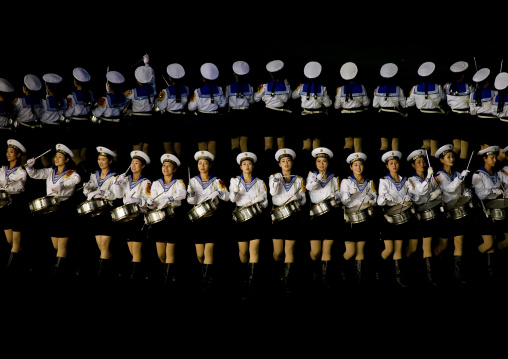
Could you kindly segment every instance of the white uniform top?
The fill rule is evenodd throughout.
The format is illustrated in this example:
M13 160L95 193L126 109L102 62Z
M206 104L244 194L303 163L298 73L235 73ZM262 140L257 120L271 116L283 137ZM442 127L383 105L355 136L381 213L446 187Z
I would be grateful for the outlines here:
M13 114L17 121L24 123L29 123L34 122L41 118L43 109L42 100L30 94L30 100L34 101L34 108L32 112L31 105L27 103L27 97L19 97L14 100Z
M309 94L309 98L307 98L307 86L310 84L300 84L292 93L292 98L294 99L301 98L301 105L302 109L307 109L311 110L320 109L324 107L329 107L333 104L327 92L326 87L316 83L314 83L314 86L319 86L319 92L315 93L314 89L312 87Z
M59 183L62 188L58 196L60 201L66 200L73 194L75 190L75 186L81 182L81 178L79 174L74 170L68 170L66 169L59 174L56 174L57 168L51 168L35 169L32 167L26 167L27 174L32 178L37 179L46 179L46 190L47 196L54 196L57 194L53 192L53 188Z
M286 203L289 199L295 195L301 206L306 203L306 197L305 193L306 189L305 185L305 181L302 177L295 175L287 182L283 179L280 180L273 175L269 176L269 192L272 197L272 201L273 205L277 207L282 205Z
M493 193L492 189L502 189L502 183L499 177L497 172L495 172L491 175L482 167L475 172L472 177L472 186L474 190L477 197L481 200L490 200L495 199L501 195Z
M191 98L188 104L188 108L190 111L209 112L213 112L218 110L218 108L223 108L226 106L227 102L221 87L214 84L213 83L211 87L218 90L217 94L214 90L212 97L207 91L202 90L203 87L207 87L208 85L195 89ZM213 102L211 100L213 97Z
M340 185L339 178L334 175L334 174L327 171L327 178L323 180L323 175L317 171L310 171L308 174L305 185L306 185L306 190L308 191L311 203L314 204L318 203L332 196L339 202L341 201L339 190L340 190Z
M234 203L239 207L244 206L248 204L254 203L255 198L262 195L263 199L260 201L260 205L265 209L268 205L267 189L263 180L257 177L253 177L250 183L244 181L243 175L240 175L230 179L229 194L229 200ZM235 192L234 190L238 184L240 188L240 192Z
M122 182L117 181L118 176L115 178L115 182L111 187L116 198L123 198L123 202L125 205L126 198L130 197L137 198L141 199L141 204L139 206L141 212L147 212L146 201L150 196L151 190L151 181L142 175L137 181L133 182L132 175L128 175Z
M154 199L154 203L150 208L155 208L160 209L166 207L170 202L172 207L176 207L180 206L182 202L186 197L186 187L184 182L180 179L175 179L173 178L169 184L165 184L162 178L156 181L152 184L150 197Z
M498 175L504 187L505 191L508 189L508 166L504 166L498 173Z
M496 90L484 89L479 89L476 91L471 93L469 102L470 110L470 115L481 115L483 114L491 116L494 114L492 112L493 108L492 103L498 92ZM482 97L480 106L476 104L475 93L480 93Z
M198 175L190 179L190 186L196 191L192 194L187 193L187 203L194 205L198 205L207 200L217 195L221 200L225 201L229 201L229 193L225 184L222 180L214 176L210 176L209 181L202 181L200 175Z
M452 93L450 89L453 83L446 83L443 89L446 96L447 104L452 110L456 109L469 110L470 106L469 99L470 101L470 96L474 91L474 87L470 84L463 84L462 89L459 91L453 92Z
M414 175L409 178L414 185L415 189L419 196L419 200L415 201L415 204L419 205L427 203L430 197L430 194L437 189L439 186L433 175L430 179L426 177L423 179L415 173ZM441 200L443 195L442 192L435 200Z
M56 104L56 100L54 96L48 96L42 101L43 109L40 119L42 123L60 123L60 118L64 113L67 107L67 103L65 99L60 99L60 104L59 108Z
M0 187L3 187L8 194L14 194L24 192L27 177L27 173L25 169L18 165L15 166L10 170L7 165L3 165L5 166L0 167Z
M392 108L396 107L401 108L407 108L406 99L403 89L398 86L394 84L395 88L395 91L390 91L387 97L386 94L386 86L377 86L374 93L372 105L375 108Z
M129 101L122 93L120 98L116 105L112 102L111 95L113 94L108 94L100 98L96 103L92 110L92 115L96 117L113 118L119 118L121 115L121 113L127 105ZM114 94L116 98L119 95ZM124 99L123 101L120 99Z
M492 104L492 114L500 118L508 118L508 96L505 92L505 97L506 95L504 106L500 109L498 109L499 96L499 92L495 97Z
M400 182L395 182L389 174L379 180L379 194L377 198L377 204L380 206L385 206L383 205L391 206L399 204L395 202L403 202L403 198L407 195L410 195L411 201L416 202L419 200L419 195L415 189L414 185L411 180L404 176L399 175L400 179ZM389 194L393 197L393 201L386 200L385 194Z
M449 202L455 198L462 195L463 189L463 182L460 178L460 173L457 171L452 171L452 175L448 174L447 172L440 168L437 172L435 177L442 191L443 198L445 203ZM465 191L464 195L470 196L469 191Z
M101 172L102 171L98 170L90 174L89 185L83 189L83 193L86 197L90 193L95 191L100 190L100 195L104 198L111 201L117 198L113 192L112 187L116 180L116 173L110 170L104 179L100 179Z
M346 86L341 86L337 88L334 103L334 108L339 109L341 108L345 110L361 110L370 105L370 100L368 96L364 86L357 83L353 83ZM347 96L346 89L349 86L353 86L351 94L351 98Z
M88 92L89 97L87 102L84 102L78 94L79 94L78 90L74 90L71 94L67 96L67 107L63 114L67 118L77 117L81 117L89 115L91 110L91 106L94 101L93 93L89 90L82 90Z
M153 91L146 95L141 95L138 93L137 88L132 89L128 90L124 93L126 97L132 104L132 112L135 113L151 112L153 109L153 105L156 97L155 86L153 86Z
M188 102L188 99L190 95L189 88L186 86L181 86L180 101L177 101L177 97L173 89L175 85L170 85L169 87L164 89L160 92L158 97L156 103L157 108L162 111L182 111L185 107Z
M363 183L358 183L355 177L352 175L342 180L340 188L340 192L341 202L348 208L354 207L362 204L370 200L372 205L376 205L377 199L377 192L375 186L374 181L364 179ZM355 188L358 190L354 193L351 193L351 188Z
M258 87L257 91L254 95L254 99L256 102L263 101L266 107L279 108L283 108L289 100L291 96L291 89L289 83L283 82L279 82L280 87L274 91L272 97L272 92L268 90L269 83L262 84ZM275 82L273 85L275 86ZM283 86L280 85L282 83Z
M243 84L248 86L246 91L244 91L242 96L242 92L234 89L238 86L233 86L237 82L230 84L226 87L225 96L228 102L229 107L234 109L237 108L248 108L251 104L255 102L254 97L254 92L253 87L249 84Z
M440 104L446 97L444 93L441 85L429 82L429 89L427 93L427 98L425 97L425 93L423 89L419 87L421 85L416 85L411 88L410 94L408 98L406 103L408 107L415 106L420 110L433 110L438 109Z

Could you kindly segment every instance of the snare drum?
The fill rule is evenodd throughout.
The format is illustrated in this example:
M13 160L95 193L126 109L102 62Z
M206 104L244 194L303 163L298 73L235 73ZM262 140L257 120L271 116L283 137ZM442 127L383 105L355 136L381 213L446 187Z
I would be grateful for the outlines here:
M300 211L300 205L298 201L299 200L294 200L285 204L272 209L271 214L272 223L280 221L287 218L292 215L292 214L297 212Z
M485 206L489 213L489 216L494 220L503 220L506 218L507 212L508 203L508 199L500 198L502 199L498 199L490 200L485 204Z
M445 204L444 211L445 209L445 216L450 219L458 219L462 218L466 216L471 212L474 207L471 197L465 196L459 196Z
M233 218L234 221L242 223L248 220L261 213L262 213L262 208L259 202L257 202L253 204L248 206L238 207L232 212Z
M429 201L426 203L418 206L416 210L416 216L419 220L426 221L430 220L437 217L440 213L444 212L444 208L443 208L441 200L432 200L434 201Z
M415 212L413 202L403 202L405 203L395 205L390 207L386 212L384 216L389 223L397 225L402 224L410 220L413 216Z
M29 207L32 214L44 214L53 212L59 209L59 202L57 197L53 196L47 196L41 197L36 199L29 202Z
M145 221L146 224L150 225L161 222L166 219L170 217L173 217L175 214L173 206L169 205L161 209L154 209L146 213L144 217Z
M190 220L194 222L203 218L211 216L218 208L219 200L218 196L213 198L205 201L200 204L195 206L188 212L188 216Z
M374 217L374 209L371 204L367 203L366 203L352 207L344 209L345 218L346 222L353 224L363 222L370 218Z
M135 203L129 203L131 204L126 204L118 207L111 211L112 220L115 222L126 222L131 220L135 218L140 214L140 210L138 205Z
M310 210L310 215L312 219L315 216L319 216L328 212L332 210L333 209L338 207L338 205L334 197L332 196L318 203L313 205Z
M12 201L10 195L4 190L0 190L0 208L4 207L12 203Z
M104 212L108 203L105 199L99 198L95 199L93 199L82 202L81 204L77 206L77 211L80 216L85 215L95 216L100 214Z

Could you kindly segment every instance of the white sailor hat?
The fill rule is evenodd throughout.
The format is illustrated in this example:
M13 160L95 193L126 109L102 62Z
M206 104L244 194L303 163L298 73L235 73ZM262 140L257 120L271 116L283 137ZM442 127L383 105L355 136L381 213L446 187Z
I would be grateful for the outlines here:
M9 81L3 78L0 78L0 91L5 92L13 92L14 90L13 86L11 85Z
M438 158L439 158L445 155L449 152L453 152L453 146L452 144L448 144L439 148L435 153L435 157Z
M419 76L424 77L429 76L434 72L435 68L435 64L432 62L426 62L422 64L421 64L417 71Z
M172 163L175 167L179 167L180 166L180 162L178 158L174 155L172 154L166 153L162 155L160 159L161 163L168 162Z
M256 163L257 159L257 157L254 153L250 152L245 152L238 154L238 155L236 159L238 164L240 164L245 160L249 160L253 163Z
M37 91L41 89L42 85L40 79L36 76L32 74L27 74L24 78L24 83L27 88L32 91Z
M284 63L280 60L272 60L266 65L266 69L270 72L276 72L284 68Z
M116 153L109 149L103 146L99 146L95 148L99 154L100 155L108 157L115 157L117 156Z
M356 152L349 155L346 160L347 163L351 164L356 161L359 160L365 162L367 158L366 154L365 154L361 152Z
M384 153L381 158L384 163L386 163L390 160L395 159L400 160L402 157L402 153L399 151L389 151L385 153Z
M455 73L459 73L465 71L468 67L468 63L464 61L460 61L456 62L450 66L450 70Z
M279 150L278 150L275 155L275 159L279 162L280 162L280 159L284 157L290 157L294 160L296 156L296 153L292 150L288 148L283 148Z
M387 63L383 65L380 70L380 75L384 78L391 78L396 75L397 71L398 73L398 68L396 64L392 63Z
M205 159L211 162L212 161L214 160L215 156L211 153L208 151L197 151L194 156L194 158L197 162L198 161L201 159Z
M135 73L135 77L138 82L142 84L149 83L152 79L153 75L151 70L149 67L145 66L140 66L136 68Z
M350 80L354 78L357 74L358 72L358 68L356 64L352 62L348 62L344 64L343 64L340 69L340 73L341 77L345 80Z
M488 77L490 73L490 69L486 68L482 68L475 73L472 79L475 82L480 82L484 80Z
M166 70L169 76L174 79L178 79L182 78L185 74L185 71L182 65L178 63L173 63L168 65Z
M318 147L311 152L312 156L316 158L319 157L325 157L331 159L333 156L333 152L327 148L323 147Z
M7 142L7 146L13 148L19 152L26 153L26 148L18 141L13 139L9 139Z
M106 73L106 77L109 82L116 84L120 84L124 82L125 80L124 76L119 72L117 71L109 71Z
M508 150L508 146L506 147L501 151L504 153L506 153Z
M52 73L48 73L44 75L43 76L43 80L47 83L58 84L62 81L62 77L56 74Z
M424 149L419 149L410 153L406 160L409 162L411 162L415 160L420 157L425 157L427 153L428 152Z
M81 82L87 82L91 80L91 76L89 74L84 68L78 67L73 70L73 75L75 79Z
M491 154L495 154L499 153L500 147L498 146L490 146L484 149L479 151L478 153L479 155L483 155L487 156Z
M321 64L320 63L315 61L311 61L306 64L304 68L304 74L307 78L312 79L317 77L321 74L322 68Z
M219 71L216 65L212 63L205 63L200 67L200 72L203 77L204 78L208 80L215 80L217 79L219 75Z
M247 62L243 61L238 61L234 62L232 67L235 74L236 73L238 75L245 75L249 73L250 69L250 68Z
M73 158L74 156L73 152L66 146L63 144L56 144L55 149L56 147L56 152L58 152L62 153L67 156Z
M146 165L150 164L150 159L148 155L144 152L139 150L133 150L135 151L131 151L130 155L132 159L138 159L145 162Z
M504 72L502 72L498 74L495 79L494 85L497 90L504 90L508 85L508 73Z

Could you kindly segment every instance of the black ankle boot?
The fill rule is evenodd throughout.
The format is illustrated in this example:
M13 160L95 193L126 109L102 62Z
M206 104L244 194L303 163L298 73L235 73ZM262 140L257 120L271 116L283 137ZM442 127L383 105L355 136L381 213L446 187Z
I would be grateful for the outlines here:
M364 274L365 270L364 269L364 265L365 261L363 260L355 260L355 267L356 271L355 272L356 282L358 286L363 286L365 283L364 278Z
M203 264L202 269L202 291L204 292L208 292L214 289L215 281L214 274L215 276L214 269L214 265L212 264Z
M434 262L432 257L426 257L425 259L424 257L425 265L425 275L426 283L429 285L434 287L438 285L435 279L435 272L433 262Z
M395 276L395 283L398 287L402 288L406 288L407 286L404 270L402 264L402 260L400 259L398 260L393 260Z
M19 253L13 252L11 250L9 257L6 267L6 269L9 274L14 273L15 273L17 269L17 265L19 261Z
M331 284L330 275L331 277L330 271L330 267L331 261L321 261L321 281L323 288L327 290L331 289Z
M257 287L257 275L259 263L250 263L249 261L248 266L248 273L247 288L250 293L252 293L256 291Z
M139 289L140 286L143 282L142 263L140 262L131 262L131 266L130 281L130 289Z
M454 256L454 267L453 278L456 283L462 285L466 284L466 282L464 278L463 261L462 256Z
M486 253L487 276L487 280L490 281L497 281L498 278L496 265L495 258L495 253Z
M293 291L293 275L294 263L284 263L284 289L286 294L291 294Z
M163 284L163 289L166 291L174 289L176 284L175 266L174 263L164 263Z
M318 260L312 260L311 264L312 278L312 282L315 284L317 284L321 282L322 278L322 262Z

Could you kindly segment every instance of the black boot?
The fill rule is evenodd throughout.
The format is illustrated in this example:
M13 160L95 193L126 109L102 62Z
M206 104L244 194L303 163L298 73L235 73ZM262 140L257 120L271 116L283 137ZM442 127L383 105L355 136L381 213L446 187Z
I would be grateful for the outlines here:
M293 275L294 263L284 263L284 289L286 294L292 294L294 289L293 286Z
M67 258L63 257L56 257L55 263L52 274L52 284L56 285L60 285L64 283L64 282L67 278Z
M142 267L142 263L140 262L131 262L131 271L129 280L130 284L130 289L133 290L138 290L143 282L142 280L143 278Z
M425 265L425 277L427 285L434 287L437 286L437 282L435 280L435 273L433 263L433 258L431 257L426 257L425 259L424 257Z
M250 263L249 261L248 266L248 272L247 289L249 294L254 294L257 290L257 276L259 263Z
M402 264L402 260L400 259L398 260L393 260L394 269L395 275L395 283L398 287L402 288L406 288L407 286L406 279L404 274L404 270Z
M374 277L377 286L381 286L384 285L387 280L388 275L387 272L388 263L389 259L384 259L380 256L378 256L375 265Z
M322 262L318 260L312 260L311 263L311 270L312 280L313 284L320 284L322 279Z
M329 290L331 289L330 270L330 261L321 261L321 281L322 285L325 290Z
M6 270L8 274L12 274L16 273L17 267L19 260L19 253L13 252L11 250L9 257L6 267Z
M163 284L163 290L167 292L172 290L174 289L176 285L175 264L173 263L164 263Z
M487 275L487 280L491 282L497 281L498 277L495 259L495 253L486 253Z
M214 272L214 265L212 264L203 264L202 267L202 291L206 293L211 292L214 288L215 283Z
M365 261L363 260L355 260L355 266L356 272L355 270L356 278L356 282L357 286L362 287L363 287L365 283L364 278L364 272L365 274L364 265Z
M462 285L466 284L466 282L464 278L463 261L462 256L454 256L454 267L453 278L456 283L460 285Z

